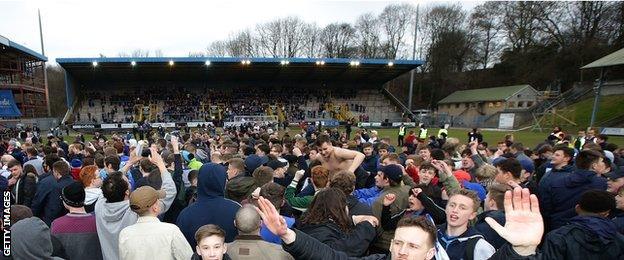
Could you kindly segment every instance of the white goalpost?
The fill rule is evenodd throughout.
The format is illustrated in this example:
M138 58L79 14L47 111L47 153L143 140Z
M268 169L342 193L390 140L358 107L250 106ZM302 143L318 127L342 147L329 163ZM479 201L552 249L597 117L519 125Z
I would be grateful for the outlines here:
M278 122L278 117L274 115L272 116L234 116L233 121L229 122L224 122L224 126L226 127L231 126L238 126L249 123L256 125L264 125L277 124Z

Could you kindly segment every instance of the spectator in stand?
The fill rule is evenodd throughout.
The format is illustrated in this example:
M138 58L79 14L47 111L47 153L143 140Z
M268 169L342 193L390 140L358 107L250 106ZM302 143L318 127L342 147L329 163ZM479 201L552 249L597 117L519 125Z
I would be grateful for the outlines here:
M51 234L55 237L59 239L69 259L102 259L102 253L96 227L95 215L86 211L84 206L85 196L85 190L81 183L74 182L62 189L61 196L64 206L69 213L53 221L51 227Z

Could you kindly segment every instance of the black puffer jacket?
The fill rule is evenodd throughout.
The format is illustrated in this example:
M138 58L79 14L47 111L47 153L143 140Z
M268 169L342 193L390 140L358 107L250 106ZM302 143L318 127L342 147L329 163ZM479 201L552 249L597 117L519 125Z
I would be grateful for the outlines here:
M282 244L283 249L299 260L316 260L320 259L325 260L356 260L354 259L363 260L389 260L391 259L390 255L375 254L363 257L350 257L345 253L320 242L301 231L295 229L296 239L292 244Z
M305 233L336 250L344 252L350 256L363 256L366 252L370 244L376 236L376 232L374 227L369 222L365 221L357 224L352 230L347 233L342 231L334 222L329 221L322 224L307 224L297 223L299 230Z

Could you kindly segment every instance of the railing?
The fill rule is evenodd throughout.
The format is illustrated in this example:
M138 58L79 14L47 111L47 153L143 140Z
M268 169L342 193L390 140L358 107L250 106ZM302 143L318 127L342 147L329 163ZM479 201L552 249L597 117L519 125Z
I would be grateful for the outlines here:
M624 115L620 115L601 121L603 122L599 122L595 125L598 125L604 127L609 127L613 126L624 125Z
M403 110L403 111L408 113L408 114L412 115L413 118L416 118L416 115L406 106L397 98L389 91L385 88L382 88L383 92L384 93L396 104L400 106Z

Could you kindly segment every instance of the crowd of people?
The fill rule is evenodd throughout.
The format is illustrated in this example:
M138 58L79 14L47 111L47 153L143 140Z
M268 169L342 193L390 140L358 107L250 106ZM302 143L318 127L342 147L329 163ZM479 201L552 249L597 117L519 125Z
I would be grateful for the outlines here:
M3 231L11 235L10 259L392 259L620 259L624 254L624 151L591 130L576 143L549 137L532 150L510 136L490 147L478 129L472 129L466 143L442 130L437 136L429 136L424 125L417 129L399 128L400 147L374 130L347 128L345 132L320 126L304 126L295 134L277 130L274 125L246 125L221 129L207 128L150 131L143 139L130 133L105 135L96 133L91 140L80 134L71 140L50 133L47 138L25 139L17 135L0 142L0 189L10 192L10 221L4 220Z
M75 122L102 123L127 123L140 121L136 114L144 113L143 109L155 104L159 110L155 119L142 118L154 122L211 121L217 119L231 122L235 116L255 116L278 115L280 110L283 114L284 120L294 122L310 119L328 119L337 118L338 114L331 105L334 99L355 99L357 92L351 89L334 89L300 88L295 89L284 87L260 88L239 87L226 90L218 89L192 88L182 88L166 86L153 86L149 92L141 90L126 90L122 93L105 94L95 91L83 94L86 105L74 111ZM346 104L349 111L360 113L360 119L366 111L366 106L354 102ZM302 100L315 100L318 104L318 108L307 108ZM102 114L95 114L96 99L100 103ZM148 108L145 114L150 113Z

